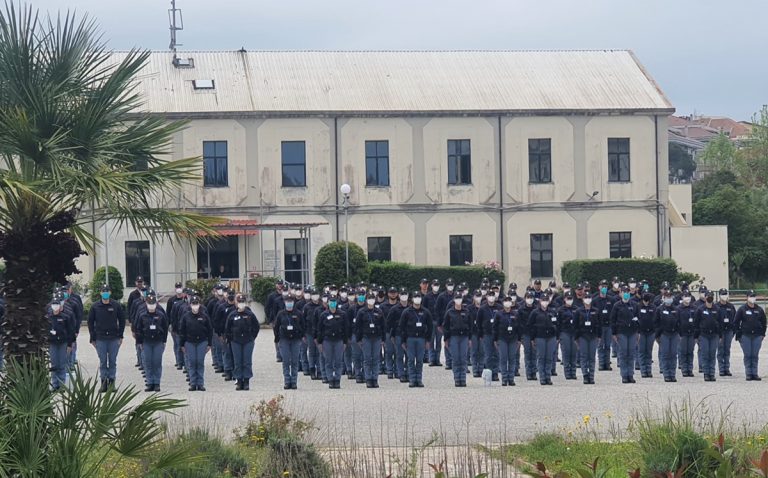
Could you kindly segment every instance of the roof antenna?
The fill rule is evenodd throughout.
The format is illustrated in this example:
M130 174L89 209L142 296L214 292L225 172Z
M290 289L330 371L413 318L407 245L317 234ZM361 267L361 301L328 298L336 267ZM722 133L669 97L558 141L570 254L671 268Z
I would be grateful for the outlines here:
M173 64L177 65L178 63L177 51L176 46L182 46L177 40L176 32L182 30L183 30L183 17L180 9L176 8L176 0L171 0L171 7L168 12L170 27L169 26L171 39L170 41L169 48L173 53Z

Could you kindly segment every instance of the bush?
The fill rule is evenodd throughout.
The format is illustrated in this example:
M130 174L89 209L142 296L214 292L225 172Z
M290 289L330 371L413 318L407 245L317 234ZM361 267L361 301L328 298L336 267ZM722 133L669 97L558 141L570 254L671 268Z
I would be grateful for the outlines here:
M258 478L270 478L284 476L295 478L328 478L332 477L330 467L311 444L304 443L294 438L280 438L270 442L268 454L259 471Z
M456 266L452 267L438 266L416 266L405 263L391 262L372 262L369 267L370 273L369 278L370 282L385 286L407 287L411 290L418 289L421 278L437 279L444 283L446 279L451 278L457 283L466 282L470 288L476 288L480 286L481 281L485 277L492 281L497 279L504 284L505 276L502 271L480 266Z
M698 283L702 283L699 275L695 273L679 271L676 278L676 284L681 284L679 283L685 282L690 285Z
M0 284L2 284L4 283L6 267L4 262L0 261Z
M285 410L283 404L284 398L281 394L269 400L261 400L258 405L253 405L250 410L250 418L246 426L235 430L236 439L246 445L261 447L266 445L271 441L288 438L300 440L304 438L306 434L313 426L311 422L307 422L294 417Z
M268 295L275 290L275 285L278 279L277 277L263 276L258 276L260 277L251 278L250 281L251 296L254 301L262 304L266 304Z
M589 281L593 286L603 279L610 280L614 275L625 281L632 277L639 281L644 279L648 281L652 290L658 289L662 282L666 281L675 285L678 273L677 265L674 260L666 258L658 258L656 259L603 259L566 261L563 265L561 271L561 276L564 282L576 283L585 281Z
M123 300L124 292L124 285L123 278L119 270L112 266L109 266L109 284L111 288L111 298L117 301ZM104 267L100 267L96 271L90 283L90 296L91 302L96 302L100 300L101 286L106 283L106 275Z
M219 438L210 436L209 432L203 429L196 428L182 434L177 438L163 444L169 450L183 450L192 456L201 458L182 465L166 469L159 473L147 475L152 478L216 478L222 476L245 477L248 473L250 468L248 459L242 451L235 446L226 444Z
M215 286L221 282L219 279L198 279L194 280L188 280L185 285L188 288L195 290L203 300L210 296Z
M327 244L318 251L315 261L315 283L321 286L326 283L330 283L340 285L346 282L353 284L368 280L368 263L366 254L360 246L351 242L349 244L349 280L346 276L345 247L345 242L341 241Z

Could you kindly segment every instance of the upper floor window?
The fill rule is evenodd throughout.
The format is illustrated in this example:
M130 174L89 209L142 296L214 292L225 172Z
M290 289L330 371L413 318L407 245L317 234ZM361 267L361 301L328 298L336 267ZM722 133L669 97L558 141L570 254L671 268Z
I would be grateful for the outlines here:
M367 237L368 255L368 261L391 261L391 237Z
M630 181L630 138L608 138L608 155L609 177L609 182L626 182Z
M365 141L366 178L366 186L389 186L389 150L388 141L384 140L382 141Z
M450 266L462 266L473 262L473 235L451 235L449 238Z
M306 187L306 149L304 141L282 141L281 146L282 178L282 187Z
M204 187L228 187L228 146L227 141L203 141L203 165Z
M471 152L469 139L464 139L460 140L448 140L448 184L453 185L464 185L471 184Z
M547 183L551 182L551 139L547 138L541 139L528 139L529 170L529 182L534 183Z

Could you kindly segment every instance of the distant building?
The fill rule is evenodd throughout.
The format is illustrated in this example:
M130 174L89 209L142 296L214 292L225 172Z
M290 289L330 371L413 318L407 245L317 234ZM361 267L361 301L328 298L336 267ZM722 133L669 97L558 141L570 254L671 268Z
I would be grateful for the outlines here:
M170 158L201 157L203 173L199 184L187 186L174 202L163 205L228 218L221 230L224 238L210 245L179 240L152 243L124 229L94 227L94 233L109 240L79 264L87 276L107 261L121 270L129 283L136 274L147 276L159 291L171 291L175 280L215 276L236 280L239 287L252 274L278 274L294 281L311 282L315 253L324 243L345 238L345 203L339 185L350 184L348 234L372 259L447 266L498 260L511 281L558 278L563 261L579 258L684 256L684 268L697 273L703 253L719 262L728 250L724 227L698 241L690 216L690 188L670 197L667 150L671 103L630 51L614 51L244 52L187 52L175 63L170 52L154 52L136 82L147 111L162 118L189 120L189 127L175 135ZM728 286L727 260L706 276L712 287Z

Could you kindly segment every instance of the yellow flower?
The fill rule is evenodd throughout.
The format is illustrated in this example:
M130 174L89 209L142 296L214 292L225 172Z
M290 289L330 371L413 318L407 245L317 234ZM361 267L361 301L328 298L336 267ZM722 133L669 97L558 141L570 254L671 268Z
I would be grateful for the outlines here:
M284 477L286 477L290 476L290 472L286 470L282 473L283 478Z
M591 418L589 415L584 415L583 418L584 425L587 426L589 425Z

